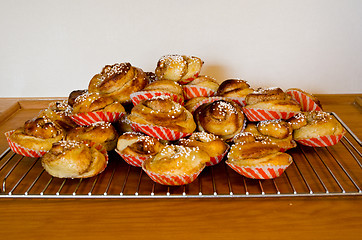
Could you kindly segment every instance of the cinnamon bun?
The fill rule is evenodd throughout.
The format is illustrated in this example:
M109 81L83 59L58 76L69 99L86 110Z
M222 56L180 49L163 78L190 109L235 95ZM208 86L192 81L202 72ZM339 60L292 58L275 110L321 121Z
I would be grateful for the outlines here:
M52 148L42 157L41 161L42 165L47 172L52 176L60 178L89 178L94 176L102 172L106 167L108 163L108 158L107 153L103 151L97 147L91 144L85 142L69 141L61 141L53 144Z
M29 120L25 122L24 126L17 129L8 138L13 142L25 148L34 150L39 151L47 151L51 149L53 143L57 142L65 138L65 130L58 125L54 123L50 120L41 116L40 118L36 118Z
M155 71L156 76L160 80L164 79L171 80L183 83L186 83L193 80L199 73L203 64L203 62L200 58L192 56L178 55L165 55L160 58L157 64Z
M107 65L102 69L101 73L95 75L91 80L88 87L88 92L97 92L105 96L111 97L117 101L121 103L126 102L130 100L130 94L138 91L144 88L148 83L149 79L143 71L142 69L133 66L129 63L117 63L113 65Z
M192 114L179 104L173 101L168 98L160 97L156 97L156 98L144 100L133 108L128 118L130 122L143 125L164 127L173 130L184 133L188 133L191 134L196 129L196 125L193 118Z
M85 140L92 141L99 144L103 145L106 150L109 151L115 149L117 143L118 135L117 131L110 123L106 122L98 122L88 126L78 126L74 128L67 132L66 140L82 141Z
M194 114L197 125L199 131L205 131L213 134L220 137L224 140L230 140L234 136L242 131L244 127L245 122L245 118L242 110L240 105L232 101L218 100L213 102L204 104L197 108Z

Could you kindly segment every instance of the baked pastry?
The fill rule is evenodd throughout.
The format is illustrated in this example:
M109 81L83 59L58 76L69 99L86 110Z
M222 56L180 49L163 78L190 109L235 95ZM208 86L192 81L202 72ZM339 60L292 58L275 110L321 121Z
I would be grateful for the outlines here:
M258 121L278 119L287 119L293 116L297 113L301 111L300 105L287 94L283 92L283 90L279 88L269 88L267 89L259 89L247 95L245 99L246 105L243 110L247 117L251 121Z
M144 88L148 83L149 79L143 71L142 69L133 66L129 63L117 63L113 65L107 65L102 69L101 73L95 75L91 80L88 87L88 92L97 92L105 96L111 97L117 101L121 103L125 102L130 101L130 94L138 91Z
M219 96L231 99L231 100L235 101L241 105L244 106L246 105L245 99L247 95L254 92L254 91L247 82L247 81L239 79L229 79L224 81L220 84L220 85L217 91L216 95Z
M107 152L98 145L93 145L92 143L72 141L61 141L53 144L52 148L42 157L41 161L42 165L47 172L52 176L60 178L89 178L99 174L105 169L108 163L108 159Z
M301 105L302 112L303 111L322 111L322 106L318 98L313 95L302 90L297 88L291 88L285 91L288 94Z
M254 142L239 142L231 146L230 150L227 157L226 163L234 170L240 174L249 178L260 179L269 179L279 177L292 162L292 158L289 154L279 151L279 147L276 145L260 141L256 141Z
M65 130L58 125L52 122L46 118L35 118L25 122L23 126L17 129L8 136L8 141L10 141L12 146L14 143L18 148L15 152L23 155L28 156L28 153L27 149L39 152L38 156L43 154L47 151L51 149L53 143L57 142L61 140L65 137Z
M194 148L177 145L169 145L164 147L161 151L152 158L145 160L142 166L143 169L152 180L161 184L168 185L182 185L187 184L191 182L196 179L199 174L205 167L205 163L209 161L209 155L204 151L198 148Z
M326 146L330 146L335 144L342 138L345 133L345 131L341 124L330 114L326 112L320 111L314 111L310 112L303 112L298 114L295 119L305 119L307 123L306 125L301 124L301 127L293 131L293 139L300 143L304 145L317 147ZM300 117L299 115L304 115L304 117Z
M103 145L106 150L109 151L115 149L117 143L118 135L116 130L111 123L105 122L98 122L92 124L88 126L78 126L74 128L67 132L66 140L82 141L85 140L92 141L99 144Z
M205 131L213 134L221 138L226 141L230 140L232 138L243 130L245 125L245 118L241 106L236 103L232 101L220 100L216 100L216 101L209 103L204 104L197 108L194 114L195 119L199 131Z
M137 130L159 139L170 140L176 140L180 138L191 134L197 128L193 118L192 114L184 108L184 107L168 98L162 97L157 97L150 99L144 100L134 107L127 119L130 121L132 126Z
M293 139L293 130L289 123L283 120L267 120L256 123L251 122L246 125L244 132L248 132L252 133L256 140L266 142L277 145L281 151L285 151L292 148L296 147L296 143ZM234 138L234 142L238 142L243 139L245 139L245 136L239 136L239 139L236 135Z
M227 152L229 148L228 144L227 144L221 139L213 134L204 132L195 132L188 138L183 138L178 141L178 144L181 145L189 147L197 147L206 152L210 157L210 161L205 164L208 166L215 165L221 161Z
M109 122L113 122L119 119L123 115L125 114L125 110L122 104L116 101L112 97L103 96L98 93L90 93L88 92L84 94L77 97L74 103L71 118L79 125L90 125L95 122L100 122L104 121Z
M192 56L179 55L175 54L176 55L166 55L161 57L158 62L155 71L156 76L159 80L163 80L163 79L176 81L184 84L192 80L197 77L201 69L203 62L200 58Z
M205 97L209 97L214 96L219 86L219 84L215 79L208 76L202 75L203 76L199 76L190 82L185 85L183 85L184 95L186 100L192 99L192 98L204 96Z
M158 80L149 84L143 89L141 91L137 92L131 94L131 99L134 105L136 105L142 100L160 96L170 97L173 101L183 104L184 101L183 90L182 86L176 82L171 80Z
M44 109L40 111L38 117L41 118L43 117L48 119L52 122L59 125L61 127L66 130L68 130L78 125L70 118L70 116L72 112L72 108L68 105L66 101L56 101L49 104L48 108Z
M116 152L128 163L133 166L141 167L143 162L147 159L152 157L158 153L165 146L159 140L153 137L137 132L127 132L118 137Z
M68 97L68 100L67 101L69 106L73 107L74 102L77 97L81 95L86 93L89 90L85 89L83 90L75 90L70 93Z

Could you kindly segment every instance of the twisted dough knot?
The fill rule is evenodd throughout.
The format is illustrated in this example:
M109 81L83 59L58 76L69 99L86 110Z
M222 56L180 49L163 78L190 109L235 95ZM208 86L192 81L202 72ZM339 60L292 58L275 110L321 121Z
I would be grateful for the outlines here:
M48 119L66 130L68 130L76 126L76 125L69 116L71 114L72 110L70 106L64 101L51 102L48 108L44 109L39 113L38 117L43 117Z
M217 91L217 95L219 96L230 97L235 97L240 96L238 97L245 96L253 92L254 90L250 88L250 86L245 80L237 79L228 79L221 83Z
M293 130L289 123L286 122L281 120L275 120L271 121L262 121L257 124L257 130L263 135L270 136L279 139L288 138L286 137L291 136Z
M88 92L98 92L105 96L109 96L120 102L125 102L130 100L129 95L132 93L142 89L149 83L149 79L142 69L133 66L129 63L117 63L113 65L107 65L102 69L101 73L95 75L91 80L88 87Z
M62 133L62 129L49 120L45 118L38 118L30 120L29 120L25 122L24 127L24 132L26 135L33 136L38 138L45 139L54 138Z
M198 127L200 131L205 131L216 135L226 140L231 138L238 133L241 132L244 126L244 122L245 118L240 106L236 102L222 100L218 100L208 104L205 104L198 108L195 113L195 118L197 119Z
M177 81L191 80L196 77L199 73L204 62L199 58L193 56L177 55L166 55L161 57L158 62L155 71L157 78L161 80L164 79L170 80Z
M196 125L193 119L192 114L179 104L175 102L168 98L162 97L158 97L150 99L144 100L133 108L130 115L128 117L129 121L141 124L154 125L165 127L182 132L188 133L192 132L196 129Z
M120 112L124 112L125 110L123 106L112 98L111 97L103 96L97 93L92 93L88 92L81 95L76 98L73 107L73 113L90 112L99 111Z
M148 136L138 132L127 132L122 135L118 138L117 149L119 151L125 154L134 155L145 155L147 156L154 155L160 151L164 145L155 138Z

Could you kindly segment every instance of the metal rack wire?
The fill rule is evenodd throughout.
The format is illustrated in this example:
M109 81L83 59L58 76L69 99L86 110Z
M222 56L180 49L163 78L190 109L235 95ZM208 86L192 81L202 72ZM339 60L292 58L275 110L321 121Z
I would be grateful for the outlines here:
M193 183L182 186L165 186L155 183L139 168L133 167L124 162L117 153L111 152L109 164L104 172L95 177L87 179L61 179L52 177L43 170L39 158L29 158L18 155L8 149L0 155L0 177L2 184L0 192L0 198L131 198L228 198L305 197L348 196L362 196L362 187L361 142L356 136L341 120L336 114L331 113L338 119L348 132L339 143L331 147L313 148L299 145L287 152L292 155L294 162L279 178L267 180L256 180L246 178L236 173L223 162L215 166L207 167Z

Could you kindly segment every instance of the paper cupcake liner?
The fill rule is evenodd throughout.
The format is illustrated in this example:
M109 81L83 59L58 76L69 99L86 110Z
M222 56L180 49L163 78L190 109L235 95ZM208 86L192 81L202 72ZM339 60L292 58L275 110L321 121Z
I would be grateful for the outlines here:
M247 105L246 104L245 97L226 97L224 98L229 99L237 103L241 106L243 107Z
M196 109L200 106L207 103L211 103L218 100L222 100L225 98L221 97L213 96L214 97L209 97L205 99L200 101L196 104L195 105L191 110L190 108L190 112L193 114Z
M18 154L23 156L35 158L41 157L48 151L46 150L37 150L26 148L14 142L10 139L10 137L15 131L16 130L12 130L7 132L6 131L5 135L9 145L10 149L14 152Z
M140 91L131 94L130 97L133 104L135 106L141 102L143 100L155 98L155 97L166 96L168 97L175 102L176 102L182 105L184 104L184 99L181 97L175 94L167 92L159 91Z
M301 106L302 111L322 111L321 107L316 103L310 97L304 93L297 90L287 90L286 93L290 95L294 100L298 102Z
M298 112L287 111L283 111L269 110L261 109L249 108L243 107L243 111L249 121L262 121L266 120L283 119L288 119L292 117L298 113Z
M203 168L198 171L194 173L189 175L185 174L181 175L173 175L156 173L148 170L143 167L142 168L151 179L155 182L163 185L167 185L176 186L188 184L192 182L196 179L203 169Z
M184 85L183 88L184 92L184 96L185 100L189 100L196 97L209 97L214 96L215 93L216 92L211 89L206 87L195 86L189 85Z
M214 157L210 157L210 161L206 163L206 166L212 166L217 164L221 162L229 150L230 147L228 146L224 153L218 156Z
M235 171L241 175L242 175L248 178L257 179L272 179L280 176L290 165L290 164L286 165L268 166L261 166L263 165L257 166L240 166L226 161L226 164L232 168Z
M146 157L134 156L127 154L123 154L116 149L114 150L120 155L122 159L128 163L129 165L137 167L142 167L143 162L150 157Z
M313 147L325 147L334 145L338 143L344 135L345 134L345 130L342 134L334 135L321 136L321 137L298 140L297 141L297 142L303 145Z
M198 72L193 75L195 76L186 79L182 79L179 81L178 82L178 83L183 85L188 83L192 81L199 76L199 72Z
M164 127L160 126L156 126L141 124L132 122L131 125L132 129L137 132L142 132L150 136L154 137L158 139L173 141L177 140L184 137L191 135L191 133L185 133L177 131Z
M121 112L103 112L99 111L97 112L93 112L81 113L70 115L71 119L77 124L81 126L88 126L98 122L115 122L121 118L125 113Z

